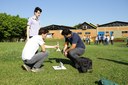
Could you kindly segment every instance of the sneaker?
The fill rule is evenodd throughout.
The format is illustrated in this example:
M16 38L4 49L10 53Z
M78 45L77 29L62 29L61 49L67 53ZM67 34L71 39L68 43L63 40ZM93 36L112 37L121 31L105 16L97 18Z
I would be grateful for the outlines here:
M39 68L32 68L31 71L34 72L40 72L42 70Z
M31 71L31 68L28 66L24 64L23 66L22 64L22 68L29 72Z

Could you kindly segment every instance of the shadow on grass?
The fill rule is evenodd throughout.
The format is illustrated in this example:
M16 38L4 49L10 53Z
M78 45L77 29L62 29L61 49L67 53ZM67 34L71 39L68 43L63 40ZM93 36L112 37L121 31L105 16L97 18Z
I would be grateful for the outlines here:
M117 63L119 64L128 65L128 63L120 61L109 59L101 58L97 58L101 60L105 60Z
M62 62L64 64L68 64L72 66L73 68L77 69L79 73L86 73L84 72L79 68L76 67L73 63L73 62L68 59L58 58L49 58L49 61L53 62L52 61L54 60L58 63ZM88 73L92 73L92 69L88 69Z
M49 58L49 61L53 62L52 61L54 60L58 63L62 62L64 64L68 64L72 65L72 62L70 60L61 58Z
M57 64L58 63L62 62L64 64L68 64L75 68L73 64L73 62L68 59L58 58L47 58L49 59L43 62L46 62L53 63L54 60Z

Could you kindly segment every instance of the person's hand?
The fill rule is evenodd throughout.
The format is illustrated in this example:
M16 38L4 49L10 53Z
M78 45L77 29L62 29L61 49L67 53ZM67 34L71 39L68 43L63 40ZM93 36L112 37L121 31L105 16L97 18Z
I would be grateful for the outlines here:
M56 49L60 47L57 45L54 46Z
M60 47L58 45L54 45L53 48L58 49Z
M66 58L68 53L66 51L65 50L64 55Z

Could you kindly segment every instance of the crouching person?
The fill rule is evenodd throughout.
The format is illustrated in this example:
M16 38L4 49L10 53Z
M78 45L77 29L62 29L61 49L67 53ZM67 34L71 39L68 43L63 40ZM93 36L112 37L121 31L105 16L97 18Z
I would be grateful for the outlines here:
M33 36L32 38L27 41L22 52L22 59L24 63L24 65L22 66L25 70L35 72L37 72L41 70L41 67L44 60L48 55L48 53L47 53L45 48L56 48L59 46L55 45L53 46L45 45L44 39L46 38L47 34L49 31L47 29L41 28L40 29L38 35ZM37 52L39 48L40 46L42 50L41 52Z
M65 37L65 42L63 50L64 57L65 56L70 59L73 63L73 65L77 68L79 68L78 61L81 55L84 54L85 50L85 46L83 42L78 34L73 32L68 29L64 29L61 34ZM69 45L69 44L71 44L70 48Z

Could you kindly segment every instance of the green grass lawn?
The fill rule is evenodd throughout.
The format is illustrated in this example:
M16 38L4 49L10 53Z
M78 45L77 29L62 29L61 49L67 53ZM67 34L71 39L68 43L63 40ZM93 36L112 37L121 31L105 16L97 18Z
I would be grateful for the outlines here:
M125 43L116 43L113 45L103 46L105 45L96 45L90 44L92 45L86 45L86 51L84 55L82 56L85 56L93 60L93 72L91 73L80 73L74 68L70 65L72 63L68 60L70 59L65 58L60 52L56 52L56 50L54 49L47 49L49 53L49 57L45 60L43 68L43 71L42 71L38 73L27 72L21 68L21 66L23 63L21 59L21 54L25 43L9 43L3 42L5 43L0 43L0 85L98 85L94 83L102 78L105 78L115 82L119 84L120 85L128 85L128 47L125 46ZM52 66L59 65L59 61L62 61L67 69L68 70L64 70L56 71L52 68ZM46 40L46 43L51 45L55 45L56 43L56 41L59 41L61 46L59 47L62 48L63 44L63 40L50 40Z

